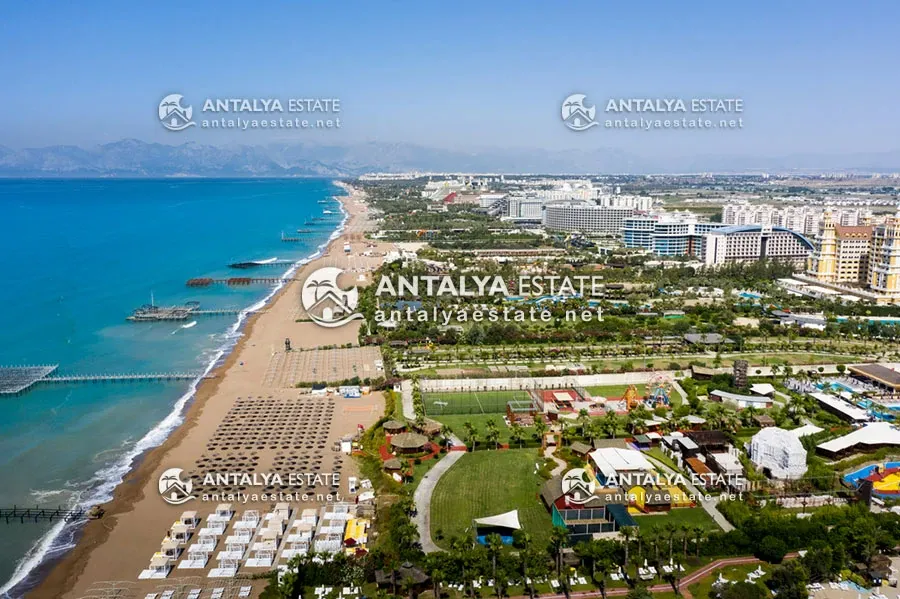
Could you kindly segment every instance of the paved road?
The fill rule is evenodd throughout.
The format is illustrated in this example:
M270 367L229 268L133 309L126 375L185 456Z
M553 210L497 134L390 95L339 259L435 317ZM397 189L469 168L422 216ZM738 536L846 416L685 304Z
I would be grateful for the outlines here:
M430 524L430 510L433 492L438 482L445 472L457 462L466 453L461 451L451 451L441 458L435 466L423 477L416 490L413 497L417 512L413 519L418 531L423 551L429 553L441 550L432 540Z

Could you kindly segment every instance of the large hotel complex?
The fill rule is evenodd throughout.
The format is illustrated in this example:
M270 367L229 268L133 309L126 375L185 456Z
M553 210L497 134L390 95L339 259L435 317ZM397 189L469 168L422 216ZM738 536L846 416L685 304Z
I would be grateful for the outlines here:
M836 224L831 211L826 211L823 225L816 239L816 247L809 259L807 274L822 283L840 286L859 286L872 292L887 301L900 302L900 213L887 217L882 225L872 225L869 218L862 225L850 226Z
M854 292L880 303L900 303L900 214L875 217L869 204L837 199L834 206L808 203L783 205L723 200L721 222L712 222L708 217L686 210L666 210L660 201L646 195L623 195L618 188L609 194L588 180L548 180L503 193L482 194L470 200L490 213L523 226L539 226L549 234L577 235L619 242L626 248L663 257L684 257L711 266L771 259L792 264L797 270L797 276L846 292ZM473 181L431 183L430 195L434 198L455 196Z

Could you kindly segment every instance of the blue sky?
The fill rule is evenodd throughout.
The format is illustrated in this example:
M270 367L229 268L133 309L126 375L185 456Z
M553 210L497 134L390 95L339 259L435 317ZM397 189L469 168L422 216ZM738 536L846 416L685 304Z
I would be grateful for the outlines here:
M671 2L372 2L361 2L180 3L44 2L6 3L0 27L0 82L0 144L17 147L63 144L91 145L131 137L157 142L260 143L277 139L344 143L364 141L410 142L453 149L540 147L554 149L607 147L654 157L677 153L779 156L794 153L833 153L880 152L899 148L900 124L897 112L900 2L693 2L688 9ZM156 105L164 94L181 92L196 110L204 97L339 97L344 127L339 131L213 133L209 131L166 132L156 119ZM586 93L601 111L608 97L742 97L745 127L739 131L568 131L560 121L559 105L572 92Z

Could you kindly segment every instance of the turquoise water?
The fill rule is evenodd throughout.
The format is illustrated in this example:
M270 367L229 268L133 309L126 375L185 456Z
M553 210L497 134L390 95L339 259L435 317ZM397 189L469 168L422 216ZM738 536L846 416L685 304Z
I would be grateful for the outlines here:
M206 370L234 344L242 317L196 317L196 327L182 328L183 323L129 323L125 319L133 309L149 301L152 293L158 306L198 300L203 308L247 308L269 297L276 286L186 288L186 279L199 276L281 276L288 266L239 271L226 268L230 262L275 258L299 261L317 252L340 225L343 217L336 202L317 202L343 192L327 180L0 180L2 283L0 291L0 364L58 363L60 374L76 374ZM193 387L192 382L170 383L39 386L20 396L0 396L3 413L0 425L0 507L15 505L65 506L107 499L135 455L160 443L180 420L179 411ZM45 558L70 547L73 530L28 523L4 526L0 550L0 581L20 580ZM299 243L282 243L280 233L294 234L298 228L314 230ZM335 213L312 226L304 224L327 209ZM7 596L20 596L20 586Z

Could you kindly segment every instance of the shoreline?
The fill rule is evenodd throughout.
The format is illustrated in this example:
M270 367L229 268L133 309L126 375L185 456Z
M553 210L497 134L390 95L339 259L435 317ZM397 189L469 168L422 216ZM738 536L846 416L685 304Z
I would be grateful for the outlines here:
M55 557L45 558L5 595L17 591L19 596L36 597L60 597L73 588L84 572L93 550L106 543L121 517L133 511L135 506L145 496L145 487L151 482L153 473L171 450L180 445L197 424L207 403L217 392L227 372L233 369L242 351L252 339L253 332L260 318L265 314L262 308L274 306L298 281L297 275L310 265L330 253L345 235L352 217L346 206L356 188L342 181L332 180L333 185L342 189L346 195L330 195L339 202L343 218L326 241L320 244L313 253L297 261L282 276L281 286L265 297L246 308L246 313L235 322L229 334L237 336L234 343L224 345L219 351L223 353L210 363L204 376L192 384L195 388L186 392L175 404L185 401L181 408L173 411L150 430L149 434L169 418L181 419L160 444L146 449L131 458L129 469L112 491L112 498L98 505L104 509L104 516L96 520L89 520L79 526L72 539L74 546ZM56 532L55 539L65 530Z

